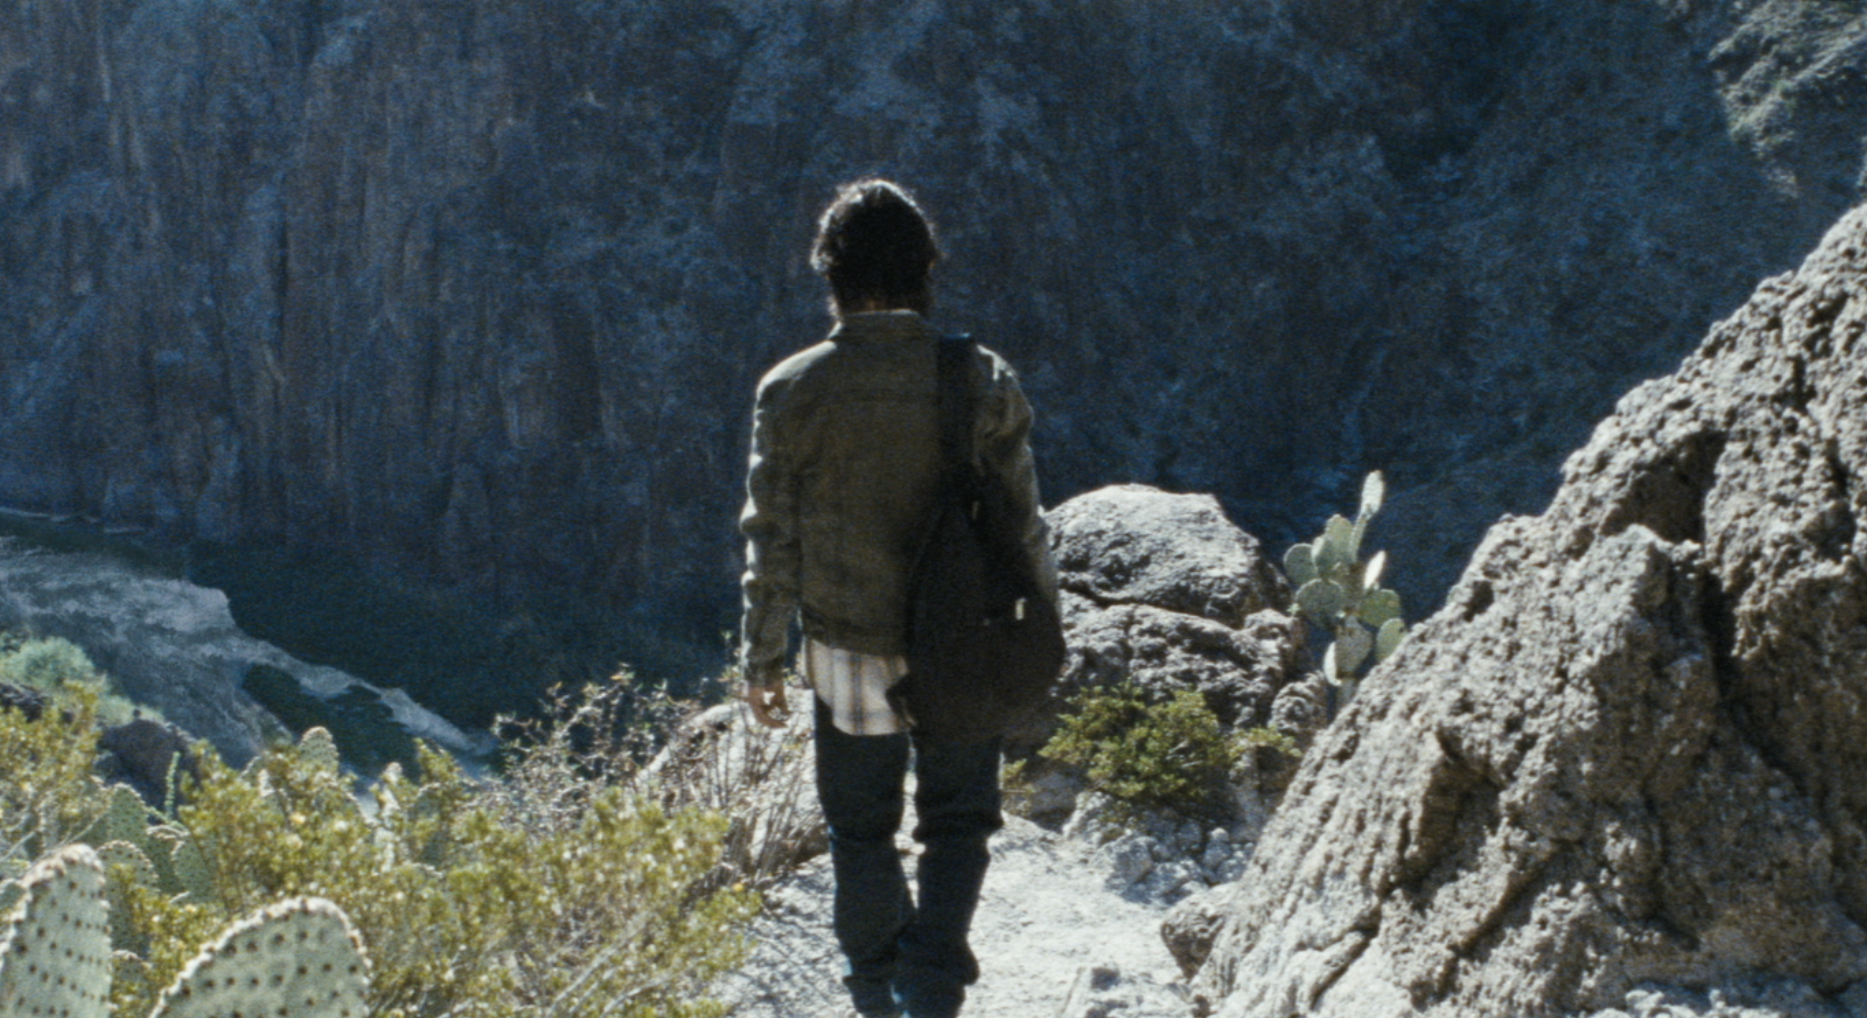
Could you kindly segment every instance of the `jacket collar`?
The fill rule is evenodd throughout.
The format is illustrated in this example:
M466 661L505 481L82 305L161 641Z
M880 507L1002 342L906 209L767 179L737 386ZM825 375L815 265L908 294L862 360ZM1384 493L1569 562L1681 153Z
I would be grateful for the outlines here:
M845 315L832 330L828 339L835 342L867 342L925 338L932 329L920 314L911 310L890 310Z

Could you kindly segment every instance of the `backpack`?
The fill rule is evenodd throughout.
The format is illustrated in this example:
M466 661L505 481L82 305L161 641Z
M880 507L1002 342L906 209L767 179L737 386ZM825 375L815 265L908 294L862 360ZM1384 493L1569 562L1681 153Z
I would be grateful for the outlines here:
M1064 664L1065 646L1059 614L1038 583L1022 542L1023 523L1001 481L974 466L972 447L975 397L971 383L975 344L968 335L941 339L937 359L941 479L930 526L910 574L907 603L908 672L889 694L919 735L942 741L977 741L997 737L1046 699Z

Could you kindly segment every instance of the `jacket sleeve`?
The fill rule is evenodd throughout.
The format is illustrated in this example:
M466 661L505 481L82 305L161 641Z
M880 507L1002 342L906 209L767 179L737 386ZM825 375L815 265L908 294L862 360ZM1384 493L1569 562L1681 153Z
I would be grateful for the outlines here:
M746 570L742 577L743 613L741 631L740 664L745 682L758 688L781 685L788 651L789 628L799 606L799 549L795 478L785 456L779 409L783 387L762 384L755 405L747 483L747 497L740 519L740 530L747 539Z
M994 354L988 361L992 375L986 391L990 394L977 418L975 440L981 467L1000 479L1016 513L1023 519L1023 544L1037 582L1053 605L1058 602L1058 579L1047 526L1043 515L1030 439L1033 415L1012 368Z

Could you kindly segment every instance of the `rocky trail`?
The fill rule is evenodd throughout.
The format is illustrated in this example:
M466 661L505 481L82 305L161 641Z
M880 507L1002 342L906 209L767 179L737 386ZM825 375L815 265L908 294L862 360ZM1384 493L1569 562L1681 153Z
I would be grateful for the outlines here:
M1066 837L1010 815L1005 829L992 839L992 862L974 928L973 945L983 972L965 1007L968 1018L1006 1018L1120 1016L1124 1018L1183 1018L1191 1008L1179 971L1159 932L1171 896L1149 895L1145 878L1124 888L1124 876L1133 873L1132 840L1119 840L1096 849L1079 836ZM736 1005L735 1018L794 1018L853 1015L839 982L842 963L831 932L831 876L828 856L819 856L768 893L766 912L753 927L756 946L748 963L719 988L722 998ZM904 834L898 843L905 854L916 847Z
M1229 790L1236 816L1224 825L1153 816L1126 829L1106 823L1107 801L1033 756L1054 730L1054 712L1007 733L1007 758L1028 760L1023 807L1007 806L1006 827L992 839L992 859L971 939L983 972L965 1007L967 1018L1181 1018L1192 1013L1192 998L1161 931L1172 906L1241 875L1272 807L1253 779ZM1121 486L1082 496L1050 511L1071 652L1058 697L1127 681L1160 694L1196 685L1227 721L1246 727L1278 717L1295 731L1313 692L1301 681L1301 647L1290 619L1269 607L1289 602L1290 590L1252 537L1234 526L1210 497L1168 494L1140 486ZM743 1018L853 1015L839 984L842 962L831 932L831 879L827 855L817 855L775 886L752 933L757 946L748 962L718 989ZM732 761L759 737L744 718L718 707L701 724L721 733L714 758ZM918 849L904 832L897 841L904 854ZM902 832L914 827L911 796ZM808 702L809 691L797 687L793 702ZM814 791L801 792L814 809Z

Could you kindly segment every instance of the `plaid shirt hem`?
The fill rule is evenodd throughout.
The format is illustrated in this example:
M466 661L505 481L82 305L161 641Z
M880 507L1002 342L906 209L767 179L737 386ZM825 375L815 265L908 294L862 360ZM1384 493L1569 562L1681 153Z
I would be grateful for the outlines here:
M811 638L806 641L804 651L804 672L816 695L830 708L836 728L850 735L889 735L906 731L904 721L887 699L887 692L907 673L907 663L904 657L868 654L832 647Z

